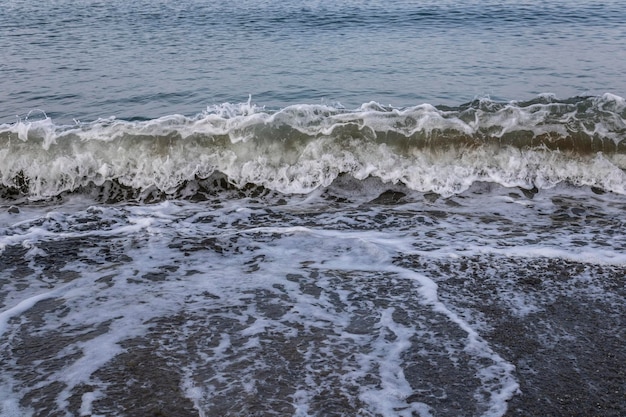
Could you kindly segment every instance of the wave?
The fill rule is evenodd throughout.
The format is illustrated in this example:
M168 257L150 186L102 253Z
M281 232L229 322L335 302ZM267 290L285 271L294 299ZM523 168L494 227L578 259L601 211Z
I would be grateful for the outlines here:
M387 183L400 184L412 190L437 193L445 196L463 192L476 182L491 182L523 188L549 188L563 182L579 186L592 186L626 195L626 101L618 96L606 94L598 97L576 97L561 101L550 95L542 95L530 101L504 103L482 98L457 107L435 106L426 104L400 109L369 102L351 111L340 106L300 104L277 110L268 110L248 102L214 106L195 116L171 115L151 120L128 121L112 118L71 125L57 125L44 114L36 120L31 117L9 124L0 125L0 193L3 198L43 199L87 189L117 187L132 196L155 192L165 196L178 195L192 184L219 184L238 189L254 186L285 193L308 193L318 188L329 186L337 177L348 175L360 180L373 176Z

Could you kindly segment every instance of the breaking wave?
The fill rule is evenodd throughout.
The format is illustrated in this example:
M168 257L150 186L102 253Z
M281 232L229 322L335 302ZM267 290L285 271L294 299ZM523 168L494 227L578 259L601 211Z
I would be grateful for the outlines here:
M32 112L29 118L0 126L0 192L4 199L46 199L65 193L116 189L116 195L131 198L148 195L193 197L200 190L262 188L290 194L304 194L331 184L340 176L350 176L357 180L374 177L386 183L399 184L409 189L448 196L465 191L475 182L490 182L524 188L549 188L561 183L597 188L626 195L626 102L622 97L607 94L597 97L576 97L561 101L547 94L530 101L501 103L482 98L455 108L426 104L400 109L369 102L354 110L328 105L296 105L277 110L269 110L251 103L227 104L211 107L196 116L171 115L151 120L128 121L112 118L71 125L57 125L42 112Z

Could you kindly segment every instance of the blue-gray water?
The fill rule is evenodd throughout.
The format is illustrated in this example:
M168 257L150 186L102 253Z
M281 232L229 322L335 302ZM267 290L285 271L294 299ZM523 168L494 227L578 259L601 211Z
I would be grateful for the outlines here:
M246 101L250 94L256 104L275 108L296 104L340 103L350 109L370 101L402 107L424 103L458 105L482 96L501 101L530 99L541 93L552 93L561 98L608 93L626 97L626 58L626 18L621 1L357 1L254 1L228 2L192 0L85 1L65 0L26 1L6 0L0 12L0 37L2 44L0 67L0 122L10 122L34 109L41 109L57 122L86 121L112 116L125 119L152 118L177 113L193 115L214 104Z
M626 285L626 56L626 14L620 1L391 1L5 0L0 8L0 416L364 416L477 417L582 416L621 417L626 415Z

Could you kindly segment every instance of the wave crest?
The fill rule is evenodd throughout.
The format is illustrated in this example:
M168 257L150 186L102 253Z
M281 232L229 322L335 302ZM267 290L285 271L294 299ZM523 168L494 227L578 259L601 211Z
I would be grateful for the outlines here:
M49 198L64 193L115 184L138 195L153 189L164 195L176 195L191 182L204 181L220 173L225 175L229 184L240 189L250 184L285 193L307 193L319 187L329 186L339 175L346 174L360 180L372 176L390 183L401 183L413 190L431 191L446 195L462 192L479 180L514 186L546 188L564 181L576 185L589 185L625 194L626 142L626 102L622 97L606 94L599 97L579 97L561 101L548 94L527 102L500 103L482 99L455 108L425 104L403 109L386 107L371 101L354 110L324 105L294 105L274 112L248 103L217 105L194 117L175 115L144 121L127 121L110 118L72 125L55 125L48 117L0 125L0 183L5 197Z

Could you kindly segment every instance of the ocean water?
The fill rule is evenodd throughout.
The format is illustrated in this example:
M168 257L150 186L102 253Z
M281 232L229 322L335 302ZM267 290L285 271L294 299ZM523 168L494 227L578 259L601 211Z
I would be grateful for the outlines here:
M619 1L290 1L136 0L7 0L0 13L0 416L621 416L626 415L626 227L626 15Z

